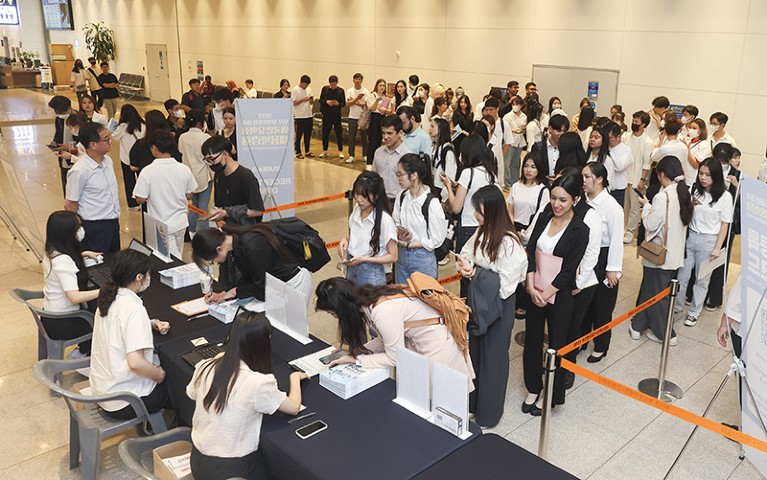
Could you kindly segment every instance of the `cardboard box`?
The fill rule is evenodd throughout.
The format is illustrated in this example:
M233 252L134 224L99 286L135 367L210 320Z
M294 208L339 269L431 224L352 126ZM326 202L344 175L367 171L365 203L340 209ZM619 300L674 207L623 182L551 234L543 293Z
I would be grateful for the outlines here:
M177 441L157 448L153 450L154 474L159 480L194 480L189 465L189 455L191 454L192 444L188 441ZM177 476L173 471L163 460L174 459L174 463L179 464L185 463L176 457L186 457L186 465L181 476Z

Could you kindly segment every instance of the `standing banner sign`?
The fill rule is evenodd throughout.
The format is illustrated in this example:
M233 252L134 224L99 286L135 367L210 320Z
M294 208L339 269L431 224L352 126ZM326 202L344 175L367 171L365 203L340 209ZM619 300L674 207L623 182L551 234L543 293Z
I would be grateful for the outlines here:
M294 185L294 173L293 144L294 140L293 105L290 99L235 99L238 163L252 170L258 180L265 208L293 203L295 198ZM264 215L265 221L277 218L294 216L294 209Z
M742 182L741 204L742 226L741 239L742 243L741 254L742 322L739 333L743 340L743 351L741 357L746 366L746 379L754 397L754 402L749 396L744 383L742 394L742 420L743 432L756 438L767 440L757 412L767 421L767 385L764 381L767 376L767 300L767 231L767 184L746 176ZM746 454L751 462L763 475L767 476L767 453L745 446Z

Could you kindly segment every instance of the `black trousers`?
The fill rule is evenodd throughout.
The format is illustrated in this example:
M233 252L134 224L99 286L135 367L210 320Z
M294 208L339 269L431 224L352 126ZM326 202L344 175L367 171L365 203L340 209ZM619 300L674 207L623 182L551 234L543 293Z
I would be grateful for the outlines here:
M609 192L612 197L616 199L616 200L623 209L625 202L625 192L626 188L618 190L613 190Z
M712 272L708 290L708 295L705 304L712 307L720 307L723 303L723 299L725 283L724 272L724 265L716 269ZM733 243L734 242L735 234L731 232L728 243L726 263L729 267Z
M515 295L503 300L503 312L502 317L493 322L484 334L479 336L469 335L469 350L476 377L474 381L475 389L470 395L469 410L475 413L477 423L482 426L495 426L503 415L509 370L509 352L512 330L514 325L515 303Z
M334 117L323 115L322 124L322 141L323 151L327 151L329 146L330 131L334 129L339 152L343 153L343 133L341 117Z
M120 162L122 168L124 188L125 188L126 199L128 207L133 208L138 206L137 201L133 197L133 191L135 187L136 183L136 172L132 171L129 165L125 165L124 163Z
M295 150L296 154L301 154L301 140L303 136L304 150L305 153L309 153L310 149L310 143L313 121L313 117L303 118L295 119L296 134L295 139Z
M158 412L162 409L167 408L171 408L170 400L167 389L167 383L165 382L156 385L152 391L147 396L139 397L150 414ZM119 410L111 412L105 410L105 413L112 418L121 419L131 419L136 417L135 410L129 404L127 406Z
M85 238L81 243L84 250L89 250L101 253L115 253L120 251L120 232L119 221L116 217L115 219L89 221L83 220L82 225L85 231Z
M377 149L381 146L382 142L381 122L383 117L381 114L375 113L371 113L370 118L370 122L368 130L367 165L371 165L373 162L373 158Z
M62 187L65 198L66 198L66 194L67 176L69 169L63 168L60 165L60 171ZM57 156L57 161L61 161L59 160Z
M558 349L566 345L571 321L574 299L570 292L561 291L556 294L556 298L553 304L547 304L542 308L533 304L527 312L526 323L526 330L523 357L523 368L525 385L529 393L534 394L541 392L543 388L543 376L544 370L543 361L544 327L548 327L549 348ZM565 403L565 371L558 367L555 374L553 404L558 406ZM557 357L557 366L561 363Z
M91 95L96 103L98 109L101 109L103 105L102 89L97 89L99 90L93 90L91 91Z
M596 292L597 286L593 285L582 290L573 297L573 304L567 337L567 345L581 337L581 325L588 309L593 302ZM580 350L576 349L566 355L565 358L576 363L578 351ZM557 295L565 293L559 291Z
M82 318L77 317L67 318L57 318L41 317L41 321L47 334L51 339L58 340L68 340L76 338L92 332L92 328L88 322ZM90 354L91 348L91 339L79 344L79 348L80 352L86 355Z
M458 226L455 230L456 252L460 253L463 247L478 228L477 226L472 226L468 227ZM460 281L460 295L463 299L468 295L469 285L469 280L462 277Z
M190 466L194 477L199 479L214 480L226 480L236 478L244 478L248 480L253 480L272 479L265 461L261 453L257 450L246 456L242 457L227 458L208 456L203 454L193 446L190 461Z
M603 246L600 253L596 271L597 278L599 282L596 288L595 296L584 317L581 326L582 327L581 334L584 335L605 325L611 321L613 312L617 302L618 286L609 289L605 284L607 259L609 248ZM611 331L610 330L594 338L594 352L607 352L609 348L611 337Z

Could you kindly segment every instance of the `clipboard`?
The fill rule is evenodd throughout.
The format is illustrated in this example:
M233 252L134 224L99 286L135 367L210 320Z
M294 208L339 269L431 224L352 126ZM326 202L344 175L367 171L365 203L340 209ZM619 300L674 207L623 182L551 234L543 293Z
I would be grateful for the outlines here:
M170 306L171 308L180 313L186 316L191 316L203 313L208 311L208 305L205 301L205 297L203 296L198 298L178 303Z
M708 277L713 271L724 264L726 260L727 254L727 250L722 250L719 256L715 259L708 258L701 263L699 268L696 274L696 280L699 281L704 278Z

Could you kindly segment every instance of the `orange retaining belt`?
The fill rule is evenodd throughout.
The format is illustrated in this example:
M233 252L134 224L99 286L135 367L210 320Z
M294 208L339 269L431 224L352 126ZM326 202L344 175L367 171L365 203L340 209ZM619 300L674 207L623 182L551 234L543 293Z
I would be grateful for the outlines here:
M687 422L695 424L712 432L726 437L742 444L762 451L767 453L767 442L761 440L725 426L717 422L690 412L674 405L645 394L611 379L607 378L562 358L561 367L601 385L627 397L641 402Z
M287 210L294 208L316 204L339 199L346 198L346 192L334 195L296 202L289 204L268 208L264 210L264 214ZM208 212L202 210L190 204L188 207L189 210L200 215L206 215Z
M558 355L563 356L582 345L586 344L594 338L613 328L627 319L656 303L666 296L670 294L670 286L658 293L658 294L632 309L626 312L605 325L589 333L567 345L561 348L557 352Z

